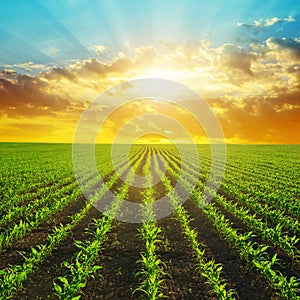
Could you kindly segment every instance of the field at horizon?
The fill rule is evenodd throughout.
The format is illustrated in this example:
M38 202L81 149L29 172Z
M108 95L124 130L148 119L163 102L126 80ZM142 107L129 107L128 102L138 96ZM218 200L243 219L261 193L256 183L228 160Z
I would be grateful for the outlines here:
M187 159L182 158L175 145L131 145L129 153L124 145L116 145L117 155L112 162L111 145L95 145L96 168L104 182L99 186L96 173L92 173L89 164L82 166L80 186L73 171L72 144L24 143L0 143L0 299L158 299L163 297L176 299L299 299L300 249L300 201L299 179L300 175L300 145L227 145L225 174L218 189L213 189L214 184L203 194L213 163L209 145L196 145L200 160L199 166L191 150L191 145L184 145L182 152ZM124 205L125 201L138 204L142 223L118 221L127 213ZM156 201L167 194L172 213L158 219L155 210ZM107 202L104 213L98 207L110 190L116 197L111 202ZM189 198L181 204L181 195L175 190L178 183L188 192ZM148 178L141 187L133 184L135 175ZM223 162L217 160L213 183L219 181L218 172ZM82 194L89 190L90 201ZM209 195L212 200L206 203Z

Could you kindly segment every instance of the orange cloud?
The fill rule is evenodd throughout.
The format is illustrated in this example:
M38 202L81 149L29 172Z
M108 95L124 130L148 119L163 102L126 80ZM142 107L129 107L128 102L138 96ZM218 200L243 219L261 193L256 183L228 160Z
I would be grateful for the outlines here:
M300 91L293 93L285 93L281 94L277 97L243 98L236 101L227 101L223 99L210 99L209 101L216 112L221 123L225 135L228 140L241 141L247 141L251 143L300 143L299 123L300 117Z
M13 75L14 79L6 75L5 78L0 78L0 114L10 117L17 117L24 116L28 117L46 115L54 115L59 112L69 110L71 109L71 103L69 97L49 93L49 84L37 77L33 77L26 75Z
M35 76L16 73L11 65L0 72L0 137L2 141L25 141L29 140L48 141L64 141L71 142L78 118L89 102L100 93L113 86L129 79L152 74L179 81L192 88L207 99L219 118L228 141L241 142L286 143L299 143L300 97L300 39L282 39L268 38L265 44L250 44L248 50L229 43L213 48L207 40L179 45L162 42L160 48L145 46L135 49L133 58L121 53L107 61L94 58L73 62L63 67L47 69ZM125 110L116 111L105 128L107 140L111 140L119 129L131 118L142 112L154 112L174 118L191 132L200 141L204 135L203 130L195 125L188 112L177 110L162 103L158 105L141 103L137 106L128 106ZM142 127L150 130L154 126L168 133L172 138L181 137L181 132L172 130L172 124L157 117L150 122L141 119L135 124L128 124L132 133L137 134ZM99 51L105 50L99 46Z

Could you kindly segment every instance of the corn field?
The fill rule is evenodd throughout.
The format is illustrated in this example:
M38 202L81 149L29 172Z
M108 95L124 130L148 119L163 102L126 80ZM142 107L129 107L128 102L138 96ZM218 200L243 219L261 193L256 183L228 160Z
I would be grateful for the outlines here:
M102 199L109 190L116 196L107 206L107 213L100 212L91 201L87 201L75 177L72 165L72 144L42 144L0 143L0 299L240 299L300 299L300 199L300 145L228 145L225 174L219 189L209 191L212 200L206 205L206 197L203 193L210 172L211 160L209 145L197 145L200 161L199 167L187 148L188 163L182 168L181 158L176 147L172 145L132 145L129 154L122 152L122 145L118 145L120 154L112 165L110 145L97 145L95 151L98 171L105 184L95 187L95 178L88 173L85 179L86 187L93 187L95 199ZM115 216L122 213L124 199L141 205L142 223L129 223L118 221ZM155 201L164 195L168 196L173 212L164 218L157 219L154 212ZM147 186L142 188L132 185L135 174L147 178ZM179 183L189 194L189 198L181 204L180 194L173 187ZM159 182L154 182L154 176L159 176Z

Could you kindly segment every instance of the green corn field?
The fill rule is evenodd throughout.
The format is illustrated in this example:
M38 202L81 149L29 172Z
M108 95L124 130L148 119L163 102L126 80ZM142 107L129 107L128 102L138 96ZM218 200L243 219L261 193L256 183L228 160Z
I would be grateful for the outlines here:
M95 176L87 172L84 185L94 189L93 197L100 202L109 190L116 196L107 206L105 214L96 209L93 202L87 201L73 171L72 144L0 143L0 299L264 299L300 299L300 145L227 145L227 159L224 177L217 191L208 190L213 199L207 203L203 193L210 170L211 156L209 145L197 145L200 161L199 166L187 147L185 154L189 158L184 167L176 146L164 144L143 145L137 144L131 146L129 156L122 152L122 145L118 145L120 154L112 165L110 145L96 145L95 152L98 172L103 180L103 186L96 186ZM122 215L124 200L140 204L142 223L118 221L117 215ZM167 194L173 212L163 218L155 218L155 201ZM147 187L137 187L133 185L135 174L147 178ZM189 198L181 204L181 196L173 186L180 184L189 194ZM160 178L159 182L154 182L155 175Z

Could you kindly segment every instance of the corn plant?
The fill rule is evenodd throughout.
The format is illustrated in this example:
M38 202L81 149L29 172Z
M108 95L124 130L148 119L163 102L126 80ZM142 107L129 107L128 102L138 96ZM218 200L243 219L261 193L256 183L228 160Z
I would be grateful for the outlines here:
M149 149L146 162L143 168L144 175L148 175L147 185L148 187L145 191L141 193L144 202L143 209L143 223L139 230L139 236L145 243L145 251L141 255L141 259L137 261L141 266L141 270L135 275L142 278L141 284L136 288L134 289L133 293L140 292L144 293L147 297L147 298L152 300L165 297L162 291L162 286L164 281L164 277L166 274L163 270L163 263L157 255L156 252L158 245L162 243L160 236L161 228L157 226L152 209L152 205L154 201L154 191L152 185L152 175L149 171L151 152Z

